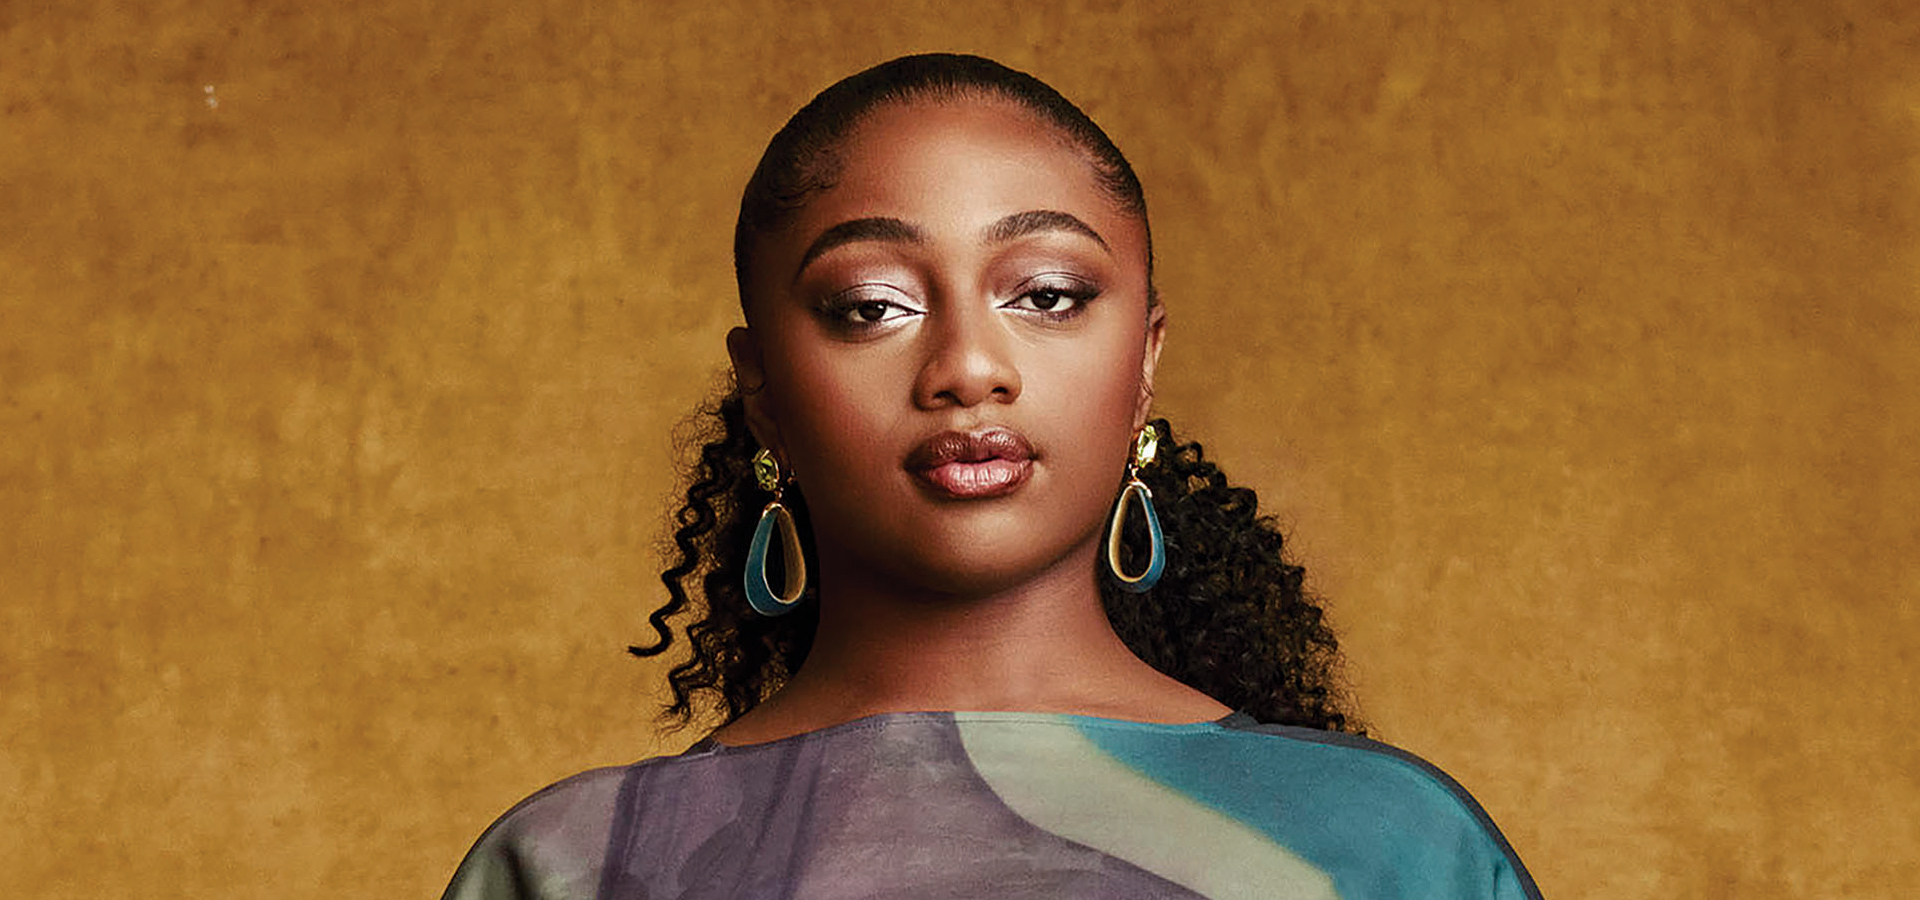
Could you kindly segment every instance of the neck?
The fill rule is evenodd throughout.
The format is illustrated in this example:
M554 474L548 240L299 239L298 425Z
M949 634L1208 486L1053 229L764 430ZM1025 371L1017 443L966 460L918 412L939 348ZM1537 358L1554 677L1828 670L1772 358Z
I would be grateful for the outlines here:
M1094 578L1094 547L1090 545L1036 578L1007 589L971 595L934 596L885 581L823 553L820 625L804 666L778 694L715 735L729 744L773 739L877 713L926 710L980 710L1056 712L1150 721L1185 722L1219 718L1228 708L1149 667L1129 650L1108 623Z

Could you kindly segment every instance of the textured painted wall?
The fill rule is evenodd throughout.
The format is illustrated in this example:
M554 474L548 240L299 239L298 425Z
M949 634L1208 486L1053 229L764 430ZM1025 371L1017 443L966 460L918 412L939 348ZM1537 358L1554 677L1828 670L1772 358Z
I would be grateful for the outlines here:
M432 896L481 826L545 781L684 743L649 726L656 670L622 657L658 594L650 573L673 476L672 427L713 386L732 309L727 242L736 193L766 137L806 96L841 74L911 49L984 51L1053 81L1110 128L1148 182L1173 328L1159 399L1289 525L1346 632L1365 709L1382 735L1432 758L1477 790L1553 896L1901 897L1919 888L1920 463L1920 20L1912 3L1627 2L1157 4L906 4L864 0L799 12L774 3L179 2L64 4L0 4L0 799L0 893L28 898Z

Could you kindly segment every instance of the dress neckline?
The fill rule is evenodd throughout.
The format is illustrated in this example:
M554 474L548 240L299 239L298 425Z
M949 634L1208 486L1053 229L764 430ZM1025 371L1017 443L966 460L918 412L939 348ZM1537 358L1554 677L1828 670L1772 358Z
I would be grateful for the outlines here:
M924 710L880 712L770 740L743 744L730 744L719 741L710 733L683 751L679 756L690 756L755 751L827 738L850 732L871 731L896 725L930 721L1056 724L1069 723L1083 726L1154 731L1170 734L1206 731L1221 728L1245 728L1258 724L1252 716L1237 710L1218 718L1191 722L1155 722L1070 713L1020 711Z

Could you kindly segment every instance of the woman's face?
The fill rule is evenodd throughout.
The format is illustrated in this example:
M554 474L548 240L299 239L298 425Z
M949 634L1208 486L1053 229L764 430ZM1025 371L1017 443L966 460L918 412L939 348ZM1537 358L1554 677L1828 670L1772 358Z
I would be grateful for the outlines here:
M1003 591L1074 565L1086 573L1123 474L1132 436L1143 421L1162 332L1162 310L1148 307L1145 228L1102 192L1087 156L1032 114L1006 102L957 100L893 105L876 110L843 144L834 186L812 197L782 232L762 238L752 255L749 282L751 325L728 336L755 435L790 468L807 499L824 588L851 574L926 593L977 595Z

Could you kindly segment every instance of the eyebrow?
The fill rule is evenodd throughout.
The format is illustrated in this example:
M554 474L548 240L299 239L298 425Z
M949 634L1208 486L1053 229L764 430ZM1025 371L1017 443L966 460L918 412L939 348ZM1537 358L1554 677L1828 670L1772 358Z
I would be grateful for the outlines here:
M796 271L796 280L814 260L831 250L852 243L867 241L915 244L924 243L924 235L912 225L900 219L888 217L868 217L841 222L829 228L811 243L803 255Z
M838 223L825 231L808 246L795 271L795 281L815 259L834 249L848 244L869 241L902 244L923 244L927 238L917 227L901 219L890 217L866 217ZM1009 215L995 222L985 230L985 239L992 243L1004 243L1037 233L1063 231L1081 235L1091 240L1111 256L1111 248L1095 229L1072 214L1055 210L1031 210Z
M1037 233L1051 231L1064 231L1079 234L1092 240L1111 255L1111 249L1097 231L1080 219L1066 212L1051 210L1035 210L1013 214L994 223L986 232L987 240L996 243L1006 242Z

